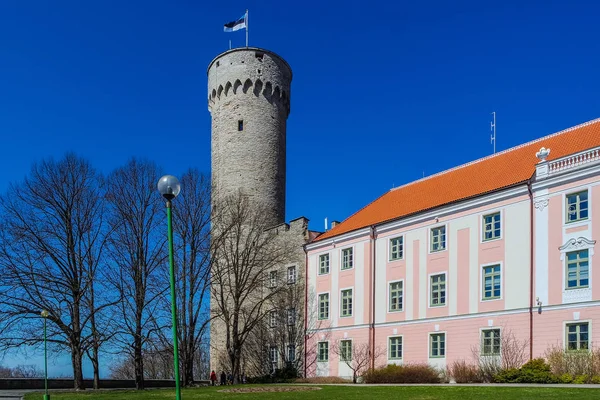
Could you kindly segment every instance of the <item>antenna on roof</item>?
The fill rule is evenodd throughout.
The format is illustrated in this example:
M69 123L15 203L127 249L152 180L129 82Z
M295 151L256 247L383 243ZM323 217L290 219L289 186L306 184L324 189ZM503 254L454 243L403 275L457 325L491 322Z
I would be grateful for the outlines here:
M328 220L327 216L324 220L324 223L325 233L328 229Z
M493 120L494 121L490 122L491 133L492 131L491 137L490 143L493 144L493 154L495 154L496 150L496 112L492 112L491 114L493 115Z

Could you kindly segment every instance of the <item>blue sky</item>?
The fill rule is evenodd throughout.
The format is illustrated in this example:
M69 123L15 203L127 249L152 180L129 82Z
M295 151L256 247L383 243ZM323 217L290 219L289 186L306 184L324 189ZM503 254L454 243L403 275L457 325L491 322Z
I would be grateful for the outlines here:
M7 0L0 2L0 134L4 154L0 159L0 191L5 193L9 182L21 180L35 161L73 151L87 158L105 174L134 156L158 161L168 173L179 174L192 165L210 173L210 118L206 102L206 66L232 42L234 47L244 46L244 32L224 33L221 26L250 10L250 45L274 50L288 61L294 73L288 131L287 168L287 220L303 215L310 219L312 229L323 229L323 218L342 220L391 188L492 153L488 131L492 110L497 112L497 150L502 150L600 116L600 27L597 23L600 5L590 1L415 2L371 1L168 1L29 1Z

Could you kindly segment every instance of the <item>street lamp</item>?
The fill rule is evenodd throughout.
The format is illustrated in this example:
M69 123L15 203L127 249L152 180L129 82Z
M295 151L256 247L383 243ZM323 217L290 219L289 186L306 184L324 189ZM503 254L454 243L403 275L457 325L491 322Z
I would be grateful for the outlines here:
M172 329L174 352L174 365L176 392L176 400L181 400L179 372L178 351L177 329L176 306L175 281L173 246L172 217L172 211L171 202L180 192L181 186L177 178L171 175L165 175L158 180L158 191L166 200L168 227L169 256L170 276L171 302L172 324Z
M47 352L47 334L46 325L47 317L49 316L49 312L46 310L42 310L41 313L40 313L43 319L44 323L43 333L44 343L44 360L45 382L45 393L43 397L43 400L50 400L50 397L48 393L48 385Z

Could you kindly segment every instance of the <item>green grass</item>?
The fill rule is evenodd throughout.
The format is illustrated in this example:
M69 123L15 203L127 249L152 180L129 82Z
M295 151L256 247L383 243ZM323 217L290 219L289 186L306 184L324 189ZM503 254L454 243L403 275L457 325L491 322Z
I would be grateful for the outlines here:
M400 387L376 387L362 386L322 386L321 390L299 392L255 393L221 393L219 387L214 388L182 389L182 400L203 399L236 399L245 400L294 399L317 400L329 399L350 400L358 399L379 400L397 399L408 400L441 400L498 399L502 400L523 399L565 399L574 398L578 400L593 399L598 399L600 395L598 389L575 388L527 387L508 387L494 386L490 387L454 386L422 386ZM153 400L174 399L174 390L168 389L138 391L105 391L97 392L63 393L51 392L51 400L87 399L92 400L137 400L148 399ZM25 396L25 400L42 400L42 393L33 393Z

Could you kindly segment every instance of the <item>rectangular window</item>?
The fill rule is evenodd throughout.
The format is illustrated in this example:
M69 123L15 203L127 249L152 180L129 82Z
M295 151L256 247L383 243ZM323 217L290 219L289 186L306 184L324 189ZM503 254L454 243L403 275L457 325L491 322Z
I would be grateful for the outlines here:
M403 281L398 282L393 282L389 284L389 311L393 312L394 311L403 311Z
M445 357L445 333L440 333L436 334L430 334L430 358L441 358Z
M398 360L402 359L402 337L398 336L399 337L390 337L388 340L388 351L389 349L388 359L393 360Z
M238 131L243 131L243 120L238 120Z
M328 360L328 342L319 342L318 345L318 361L321 362L327 362Z
M352 294L352 289L341 290L341 317L348 317L352 316L353 308L353 306L352 301L353 303Z
M483 216L483 240L485 241L497 239L501 237L501 214L499 212Z
M585 220L588 218L588 194L587 190L580 192L566 195L566 223Z
M347 248L342 250L342 265L341 269L344 270L353 268L353 248Z
M341 340L340 343L340 361L352 361L352 341L350 340Z
M277 271L270 271L269 276L269 282L270 288L275 288L277 285Z
M403 257L403 238L402 236L390 239L390 261L402 259Z
M489 266L483 267L483 300L497 299L501 297L501 276L500 265Z
M291 362L295 362L296 358L296 349L294 345L288 345L287 350L288 348L288 359L287 361Z
M278 349L276 346L272 346L270 349L270 357L271 367L271 371L275 371L277 369L278 361Z
M287 322L289 326L291 326L295 325L296 319L296 313L295 308L289 308L287 311Z
M500 329L490 329L482 331L482 342L481 355L488 356L500 355L501 340L500 339Z
M329 265L330 261L329 258L329 254L324 254L319 256L319 274L321 275L330 273L329 272L330 267Z
M288 284L295 284L296 282L296 267L294 266L290 266L292 267L288 267Z
M275 311L271 311L269 317L269 322L271 327L276 327L277 325L277 312Z
M324 293L326 294L319 294L319 315L318 319L321 320L325 320L329 318L329 293Z
M567 281L566 289L570 289L585 288L589 287L589 250L585 249L585 250L576 251L567 253L566 269Z
M430 278L430 306L434 307L439 306L444 306L446 303L446 274L439 274L437 275L432 275Z
M589 323L585 322L586 323L579 323L567 324L566 327L567 351L585 350L589 350Z
M440 227L432 228L431 231L431 236L430 240L431 244L431 252L435 252L445 250L446 246L446 229L445 225Z

